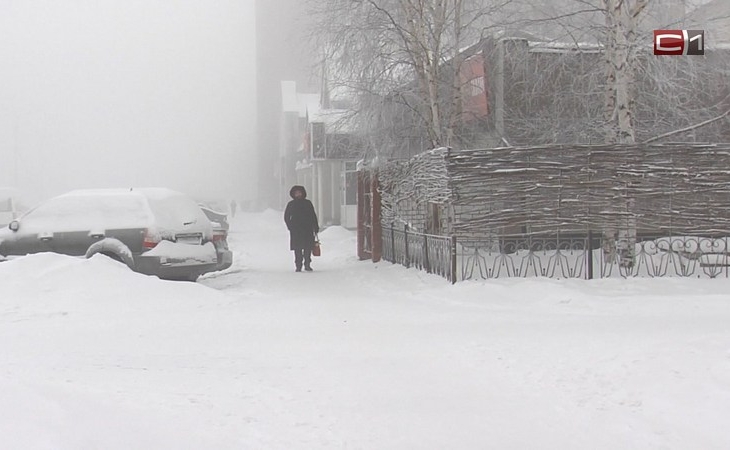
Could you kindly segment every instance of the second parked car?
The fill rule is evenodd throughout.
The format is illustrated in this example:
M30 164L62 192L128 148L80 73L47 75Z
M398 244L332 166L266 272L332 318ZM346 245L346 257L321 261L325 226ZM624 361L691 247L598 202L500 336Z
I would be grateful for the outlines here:
M33 209L0 231L0 255L21 255L48 251L70 255L90 257L96 254L104 254L129 266L132 270L166 279L183 280L194 280L205 273L217 270L220 256L214 244L213 228L208 218L192 199L178 192L161 188L142 189L108 189L75 191L53 198Z
M217 270L223 270L229 268L232 264L232 253L229 249L227 240L229 228L230 228L227 217L227 214L218 210L214 209L206 204L200 203L199 205L201 209L211 222L213 229L213 242L218 255L218 263Z

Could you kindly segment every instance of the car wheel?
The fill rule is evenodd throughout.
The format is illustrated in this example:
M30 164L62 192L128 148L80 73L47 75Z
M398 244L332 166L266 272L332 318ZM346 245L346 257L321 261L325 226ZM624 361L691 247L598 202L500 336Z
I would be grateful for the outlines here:
M110 258L117 262L124 263L124 262L121 257L114 253L108 252L101 252L101 254Z
M126 265L133 270L135 265L132 253L126 245L117 239L111 238L105 238L91 245L86 252L85 257L89 258L96 254L102 254Z
M196 282L200 275L196 273L197 274L191 274L186 277L186 281L195 282Z

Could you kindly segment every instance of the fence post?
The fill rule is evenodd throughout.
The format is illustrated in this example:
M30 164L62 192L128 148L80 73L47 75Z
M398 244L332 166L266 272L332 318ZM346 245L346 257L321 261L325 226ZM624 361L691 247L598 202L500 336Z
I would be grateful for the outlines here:
M357 254L359 259L362 260L368 259L368 256L365 251L365 236L367 232L367 229L365 217L365 198L364 194L365 174L364 170L357 171Z
M370 186L371 192L371 200L370 204L371 208L370 216L371 220L371 225L370 229L371 233L371 257L373 262L377 262L381 260L382 256L382 249L383 245L382 238L382 228L381 215L382 211L381 198L379 191L379 182L377 169L372 173Z
M451 239L451 284L455 284L457 280L457 253L456 249L457 243L456 236L452 236Z
M423 244L424 259L423 261L424 267L427 273L431 273L430 262L429 264L428 245L428 235L424 234L423 239L424 239Z
M587 254L587 279L593 279L593 241L592 230L588 230Z
M397 257L395 245L395 231L394 224L395 223L391 222L390 231L391 229L391 261L394 265L397 261Z
M410 261L408 243L408 224L404 224L404 235L405 259L404 264L406 268L410 268Z

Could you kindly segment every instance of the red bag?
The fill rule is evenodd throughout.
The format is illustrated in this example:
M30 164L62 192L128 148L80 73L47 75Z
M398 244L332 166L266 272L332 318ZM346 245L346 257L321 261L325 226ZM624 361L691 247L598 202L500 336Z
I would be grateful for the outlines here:
M321 250L320 243L317 239L314 244L313 248L312 249L312 256L321 256Z

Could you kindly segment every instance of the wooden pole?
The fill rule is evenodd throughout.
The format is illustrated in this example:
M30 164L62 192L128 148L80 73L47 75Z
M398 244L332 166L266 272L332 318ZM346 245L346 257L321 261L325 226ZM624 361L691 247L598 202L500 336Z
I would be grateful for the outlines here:
M371 230L372 234L371 238L372 248L372 258L373 262L379 262L382 257L382 235L381 212L381 199L379 191L379 185L377 168L371 172L371 182L370 186L371 190L371 201L372 205L371 222Z

